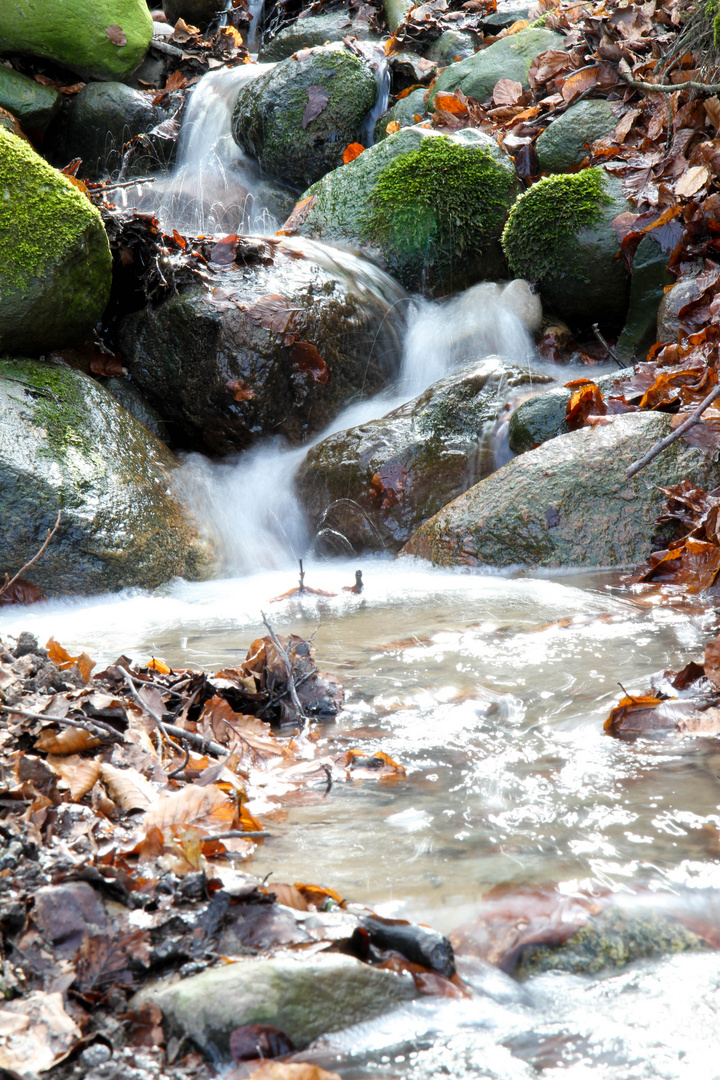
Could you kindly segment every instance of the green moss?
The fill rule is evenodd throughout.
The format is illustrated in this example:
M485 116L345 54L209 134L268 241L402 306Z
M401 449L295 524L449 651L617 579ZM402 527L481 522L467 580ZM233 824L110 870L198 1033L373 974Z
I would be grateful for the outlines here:
M418 149L395 159L380 175L370 195L371 212L365 226L366 237L380 243L385 248L396 253L405 268L420 277L429 260L441 278L451 273L455 261L466 253L478 252L498 235L507 210L513 179L484 147L461 146L444 136L424 138Z
M503 247L513 275L534 282L555 277L562 271L563 264L573 253L574 237L578 230L592 225L600 218L603 206L612 202L604 190L602 170L592 167L576 174L562 174L545 178L521 195L511 210L502 238Z

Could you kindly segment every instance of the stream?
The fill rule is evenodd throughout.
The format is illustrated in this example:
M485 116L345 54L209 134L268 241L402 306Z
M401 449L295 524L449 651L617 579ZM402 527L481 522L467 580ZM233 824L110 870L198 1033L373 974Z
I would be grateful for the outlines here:
M0 636L31 630L43 644L52 635L69 650L85 648L102 664L120 654L215 670L243 659L252 639L263 634L263 610L278 632L313 636L319 665L343 679L347 708L319 737L328 752L384 750L406 768L404 779L349 782L303 791L285 801L287 816L269 820L273 837L260 845L247 869L260 877L321 883L388 916L424 921L446 934L476 917L479 898L497 884L552 886L569 896L601 894L690 907L719 923L720 757L715 738L691 737L623 742L604 735L603 722L621 694L619 682L633 694L647 690L651 676L697 658L716 629L712 609L644 604L611 573L472 573L439 571L415 560L365 556L348 560L315 558L311 533L294 496L293 476L305 452L270 443L220 463L189 454L182 468L183 491L220 540L226 576L202 584L177 581L158 589L0 609ZM379 1077L593 1078L678 1077L702 1080L720 1076L720 955L711 952L675 955L599 976L538 975L521 984L470 956L459 956L459 972L475 991L467 1000L425 998L375 1022L331 1036L305 1056L349 1079ZM441 304L412 299L398 314L408 325L402 372L392 392L349 406L330 431L382 415L468 360L497 356L544 371L520 320L492 283ZM217 228L251 199L253 227L276 227L257 203L258 178L229 138L229 113L240 76L236 70L208 75L193 94L177 170L145 198L174 227ZM307 584L338 595L270 601L297 583L297 557L304 557ZM346 273L384 274L351 254L324 250ZM500 427L488 431L499 465L510 456ZM358 596L342 591L361 567L366 589ZM556 374L563 383L576 373L566 367Z

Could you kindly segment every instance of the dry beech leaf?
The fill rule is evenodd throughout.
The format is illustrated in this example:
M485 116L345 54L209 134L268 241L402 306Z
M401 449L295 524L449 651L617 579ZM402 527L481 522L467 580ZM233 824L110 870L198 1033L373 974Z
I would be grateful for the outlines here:
M122 27L116 24L110 24L106 30L106 36L111 42L113 44L119 47L124 47L127 43L127 37Z
M95 759L85 760L76 755L65 757L50 755L46 759L48 764L62 779L69 788L72 801L77 802L90 792L102 774L102 763Z
M676 195L686 198L691 198L703 189L710 179L710 172L706 166L701 165L689 168L680 179L675 186L675 191Z
M157 792L153 785L134 768L120 769L108 764L102 764L102 778L112 798L125 811L146 810L156 802L158 798Z
M51 637L45 646L49 654L49 658L61 670L69 669L77 665L84 682L88 682L92 669L96 666L96 662L92 660L86 652L82 652L79 656L72 656L57 642Z
M153 828L161 830L175 825L190 826L211 833L215 831L226 831L230 829L237 816L236 804L214 785L204 786L192 784L172 794L161 795L154 806L146 814L144 824L147 831Z
M93 749L101 744L101 740L84 729L69 727L57 732L50 729L43 730L35 743L35 748L49 754L70 756L85 750Z
M507 105L515 105L519 103L523 96L523 88L521 83L507 78L502 78L495 84L492 97L493 102L496 106Z
M356 141L347 145L343 153L343 163L347 164L352 161L364 152L364 146ZM399 130L399 124L398 126L396 130Z

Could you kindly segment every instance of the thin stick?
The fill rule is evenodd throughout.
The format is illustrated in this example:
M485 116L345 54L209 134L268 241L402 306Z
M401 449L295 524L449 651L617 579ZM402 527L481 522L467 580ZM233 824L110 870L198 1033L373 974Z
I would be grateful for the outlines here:
M134 680L130 674L125 669L121 669L125 680L130 690L133 697L137 702L141 708L154 722L158 730L167 742L171 742L166 727L161 719L142 699L136 689Z
M293 675L292 666L288 655L281 645L273 629L264 613L261 611L262 620L270 635L272 641L276 648L285 668L291 700L300 718L300 730L303 731L307 724L307 718L298 697Z
M109 725L88 718L84 721L65 717L58 717L37 713L12 706L0 705L0 711L8 714L17 715L30 719L40 720L76 728L80 728L97 737L107 737L112 741L125 744L124 736Z
M48 530L46 538L44 542L32 559L25 563L12 579L6 580L0 589L0 597L4 594L22 575L28 569L42 556L50 541L57 531L61 522L62 516L62 510L59 510L56 522L52 530Z
M138 179L108 184L101 184L89 186L89 190L91 194L102 193L113 190L153 183L157 180L154 176L150 178Z
M189 746L186 746L184 759L180 766L167 773L168 778L174 778L184 771L189 762L190 752Z
M648 92L672 93L689 89L712 95L720 93L720 84L707 84L689 80L675 84L651 83L635 79L629 74L618 68L618 74L626 83L634 88Z
M224 833L214 834L205 839L249 839L270 837L272 834L268 831L264 830L258 831L252 831L232 830Z
M635 475L671 444L700 422L702 414L720 395L720 383L718 383L697 408L683 423L667 436L660 440L643 457L632 464L626 471L626 476L629 478Z
M595 337L606 350L610 357L617 363L620 368L624 368L626 365L620 360L615 351L610 345L600 331L597 323L593 323L592 327Z
M222 758L226 757L228 748L205 738L197 733L189 732L172 724L165 723L164 726L166 732L179 740L184 741L190 745L214 756Z

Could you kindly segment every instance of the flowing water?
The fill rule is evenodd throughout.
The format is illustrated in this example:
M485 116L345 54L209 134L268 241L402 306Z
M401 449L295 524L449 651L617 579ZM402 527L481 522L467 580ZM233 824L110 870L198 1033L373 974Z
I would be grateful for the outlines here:
M204 583L174 582L152 593L135 592L0 611L0 635L30 629L44 642L52 634L68 648L86 648L101 662L124 652L140 660L159 655L173 665L218 668L243 658L267 611L279 633L313 634L320 666L340 676L346 687L346 711L320 735L329 752L384 750L405 766L407 776L396 781L341 782L307 791L287 802L287 817L269 820L272 837L258 848L250 867L259 876L320 882L387 915L426 921L445 933L475 918L480 897L494 885L553 886L566 895L603 894L697 907L715 924L720 872L720 755L716 739L697 737L621 742L603 735L603 722L623 687L641 693L654 675L698 656L717 625L711 609L642 604L609 574L452 573L410 561L370 557L350 561L313 559L310 535L294 496L292 478L305 451L267 444L224 464L191 456L183 466L184 487L220 539L226 558L225 578ZM443 1076L506 1080L662 1077L707 1080L720 1076L720 956L708 952L642 962L618 973L583 978L562 974L536 976L521 985L469 956L460 956L460 973L476 992L465 1000L424 998L381 1020L328 1038L309 1055L348 1080L369 1076L426 1079ZM334 430L382 414L466 361L498 354L523 365L537 365L524 327L497 287L487 284L440 305L417 300L397 307L407 326L404 360L397 386L380 397L353 405L333 425ZM215 148L221 135L211 126L212 97L228 88L224 75L204 79L192 100L208 106L182 144L187 166L195 138ZM382 288L383 276L354 256L317 247L314 253ZM304 554L307 584L338 594L270 602L296 583L295 557ZM366 589L359 597L342 591L362 566Z

